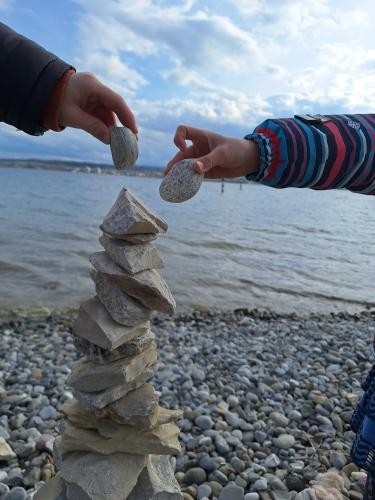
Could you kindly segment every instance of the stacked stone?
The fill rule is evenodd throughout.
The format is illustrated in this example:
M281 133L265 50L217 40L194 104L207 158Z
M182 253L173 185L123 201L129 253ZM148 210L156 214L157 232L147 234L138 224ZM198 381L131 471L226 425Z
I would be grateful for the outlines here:
M154 373L157 356L155 339L150 329L150 318L153 310L173 315L175 308L175 302L167 285L156 269L164 266L156 248L152 243L158 233L165 233L168 225L124 188L101 225L103 233L99 240L105 251L93 254L89 259L93 267L91 273L97 295L82 304L73 328L75 346L83 356L73 367L69 380L75 398L63 407L64 419L61 432L55 443L55 462L60 470L56 477L42 488L34 498L38 500L126 500L181 500L182 496L168 455L181 451L178 439L179 430L175 422L181 412L160 407L153 387L148 381Z

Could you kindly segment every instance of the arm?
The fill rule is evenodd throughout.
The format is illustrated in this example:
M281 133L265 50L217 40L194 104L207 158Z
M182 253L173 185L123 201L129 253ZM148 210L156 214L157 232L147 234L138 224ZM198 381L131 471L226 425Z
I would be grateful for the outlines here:
M0 120L16 127L31 135L42 135L47 129L43 123L43 113L56 84L71 67L66 63L30 40L18 34L0 22Z
M254 174L247 175L248 179L259 181L267 185L279 188L292 187L308 187L319 190L343 188L366 194L375 194L375 164L374 160L375 142L375 115L332 115L312 120L299 118L276 120L267 120L255 129L254 134L250 134L247 138L256 142L259 148L260 158L259 171Z
M81 128L106 144L110 141L109 127L116 124L116 114L122 124L132 130L135 134L138 132L134 116L122 97L104 85L91 73L78 73L69 65L30 40L16 33L0 22L0 120L16 127L31 135L41 135L49 129L59 131L66 127Z
M235 177L243 175L252 180L277 188L296 187L309 187L313 189L326 189L343 188L366 194L375 194L375 162L374 158L375 146L375 115L334 115L308 121L298 118L267 120L257 127L252 134L246 136L247 141L225 137L214 133L183 126L178 127L175 137L175 143L180 150L167 166L166 173L171 169L175 162L185 158L198 158L194 169L199 173L204 173L208 178ZM193 144L187 147L184 139L190 139Z

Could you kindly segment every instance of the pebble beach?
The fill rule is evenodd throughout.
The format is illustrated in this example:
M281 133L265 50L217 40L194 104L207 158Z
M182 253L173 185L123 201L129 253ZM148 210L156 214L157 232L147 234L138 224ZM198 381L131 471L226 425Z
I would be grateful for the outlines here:
M353 436L349 426L352 411L361 392L361 383L371 365L371 343L374 327L374 313L318 315L279 315L264 311L236 310L232 312L195 312L174 317L154 316L152 328L157 340L159 356L158 368L153 381L160 397L160 404L171 409L180 408L185 412L180 420L182 453L172 459L185 500L205 499L236 500L291 500L322 472L335 471L344 478L343 498L361 499L366 475L350 461L350 448ZM0 342L2 355L0 365L0 500L29 500L40 486L55 474L52 455L54 438L59 432L60 408L73 396L65 381L77 356L70 331L75 312L40 311L0 314Z

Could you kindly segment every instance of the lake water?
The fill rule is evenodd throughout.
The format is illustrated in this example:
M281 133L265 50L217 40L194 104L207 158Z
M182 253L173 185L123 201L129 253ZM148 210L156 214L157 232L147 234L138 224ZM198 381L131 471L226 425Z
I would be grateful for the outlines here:
M0 306L43 305L57 307L74 306L95 292L89 277L89 254L101 250L98 240L100 222L115 200L121 188L126 187L169 222L169 232L156 241L166 264L163 274L176 298L180 311L197 306L224 309L261 307L281 312L301 311L305 312L352 311L375 306L375 198L342 191L316 192L305 189L277 190L254 184L239 185L226 183L222 194L220 183L204 183L198 195L188 202L179 205L169 204L161 200L158 193L159 179L5 168L0 170Z

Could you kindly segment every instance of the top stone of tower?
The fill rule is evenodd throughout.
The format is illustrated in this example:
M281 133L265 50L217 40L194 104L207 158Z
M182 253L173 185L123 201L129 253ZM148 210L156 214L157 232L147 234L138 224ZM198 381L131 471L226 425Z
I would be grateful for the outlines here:
M155 214L133 195L128 189L123 188L120 193L115 203L108 213L105 217L100 227L107 234L115 238L122 239L129 235L142 233L145 234L165 233L169 227L166 222Z

